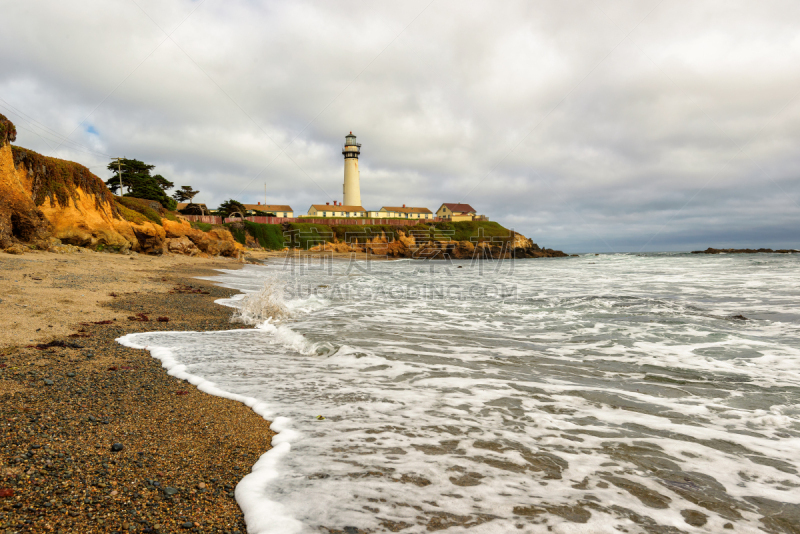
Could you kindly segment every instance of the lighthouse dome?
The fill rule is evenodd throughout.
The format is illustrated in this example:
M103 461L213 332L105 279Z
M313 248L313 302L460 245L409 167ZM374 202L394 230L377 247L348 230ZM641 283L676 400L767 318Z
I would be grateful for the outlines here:
M351 133L346 136L346 139L345 146L358 146L358 145L356 141L356 136L350 132Z

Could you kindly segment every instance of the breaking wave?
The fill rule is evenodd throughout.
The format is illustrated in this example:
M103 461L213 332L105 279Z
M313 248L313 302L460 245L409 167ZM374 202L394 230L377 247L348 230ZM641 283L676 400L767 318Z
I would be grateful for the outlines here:
M259 291L246 294L238 302L230 319L231 323L241 323L249 325L257 325L269 321L274 321L289 318L292 314L285 298L285 280L277 275L268 276Z

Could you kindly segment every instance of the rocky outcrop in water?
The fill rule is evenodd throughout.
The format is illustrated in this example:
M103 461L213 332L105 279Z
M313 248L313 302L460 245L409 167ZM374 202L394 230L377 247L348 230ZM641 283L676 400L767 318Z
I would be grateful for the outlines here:
M756 249L721 249L709 248L703 251L692 251L692 254L745 254L768 253L778 253L782 254L795 253L800 253L800 250L790 249L780 249L776 250L764 248Z
M408 235L399 230L396 238L389 238L384 234L379 237L375 237L363 243L349 243L341 241L335 241L314 246L308 249L314 251L329 251L341 253L368 253L395 258L428 259L492 259L569 257L562 251L541 248L530 239L520 234L514 234L513 239L495 242L491 241L457 241L417 240L413 234Z

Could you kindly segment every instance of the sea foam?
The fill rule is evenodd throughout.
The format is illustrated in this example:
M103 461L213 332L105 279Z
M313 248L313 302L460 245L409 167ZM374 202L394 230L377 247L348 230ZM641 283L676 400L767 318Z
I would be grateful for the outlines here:
M725 257L615 255L554 261L522 261L499 282L519 285L516 299L458 298L406 298L412 291L375 299L354 298L380 287L435 283L463 287L487 283L486 275L468 267L421 275L412 263L383 264L355 271L342 268L303 275L308 286L332 291L288 296L289 274L257 266L221 274L217 281L246 295L225 303L236 308L252 294L251 329L216 332L137 333L120 339L123 344L149 349L174 375L191 381L204 391L242 401L273 422L273 446L235 490L250 532L305 532L352 527L379 532L404 527L404 533L444 529L450 532L598 532L679 529L685 532L721 532L728 522L739 532L760 532L774 521L791 521L798 508L800 429L800 339L792 303L800 288L797 259ZM702 527L685 523L683 511L706 516ZM281 298L274 290L276 279L285 281ZM277 318L270 309L289 310Z

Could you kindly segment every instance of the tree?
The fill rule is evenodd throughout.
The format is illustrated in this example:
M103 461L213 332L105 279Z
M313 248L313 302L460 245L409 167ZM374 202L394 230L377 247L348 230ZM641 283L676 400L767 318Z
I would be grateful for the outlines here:
M122 183L124 188L131 189L136 182L150 178L150 171L156 166L146 164L141 161L133 159L121 158ZM115 193L119 187L120 181L120 166L115 160L109 164L107 168L115 173L115 176L106 181L107 186ZM121 190L120 194L124 193Z
M192 205L192 200L200 191L193 190L191 186L181 186L182 187L172 195L175 200L180 203L187 202Z
M218 210L220 214L224 217L229 217L231 213L237 212L244 216L247 211L245 207L241 202L231 199L220 204Z
M175 185L161 175L151 176L150 171L156 167L135 159L121 158L121 179L123 187L128 190L125 196L140 198L158 201L165 209L172 210L176 209L176 202L164 192ZM108 165L108 169L114 172L115 176L105 182L112 192L116 194L120 183L120 165L115 161Z
M159 202L166 210L174 211L177 207L177 202L172 198L166 195L165 193L152 178L149 180L140 180L136 182L124 196L128 196L143 199L153 200Z
M162 191L166 191L174 187L174 183L168 180L161 175L158 174L153 176L153 178L162 190Z

